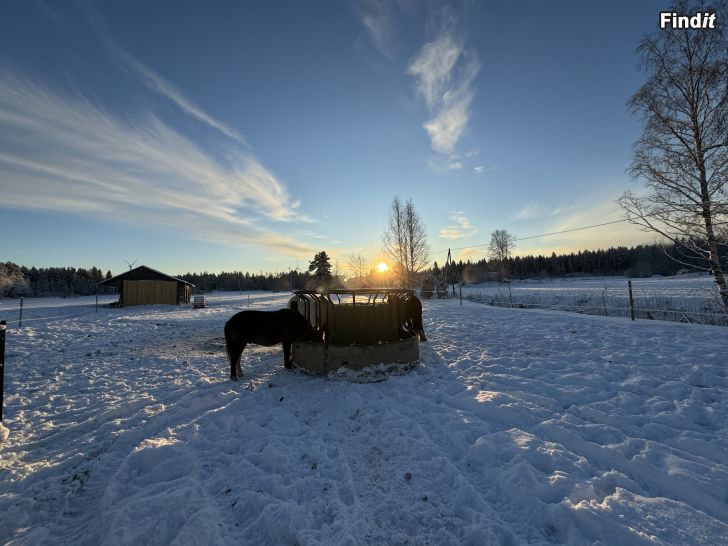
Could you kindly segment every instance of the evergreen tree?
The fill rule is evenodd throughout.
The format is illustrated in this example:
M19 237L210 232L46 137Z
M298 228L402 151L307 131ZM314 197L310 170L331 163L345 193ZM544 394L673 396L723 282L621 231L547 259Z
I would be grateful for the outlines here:
M311 273L317 284L317 286L322 286L327 287L330 283L332 279L332 268L329 257L325 251L321 251L315 255L309 266L308 272Z

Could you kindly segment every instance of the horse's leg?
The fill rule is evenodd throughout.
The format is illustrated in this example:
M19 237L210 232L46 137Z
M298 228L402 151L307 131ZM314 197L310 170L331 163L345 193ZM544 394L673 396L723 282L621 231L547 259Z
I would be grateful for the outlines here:
M225 341L225 346L226 352L230 366L230 379L233 380L237 379L236 372L236 363L239 359L242 351L239 347L239 336L235 333L235 328L229 320L225 325L224 329Z
M241 337L235 326L231 322L227 322L224 329L226 352L229 360L230 368L230 379L235 380L244 377L240 366L240 361L242 353L246 345L246 343L242 341Z
M241 343L240 350L235 361L235 373L238 379L243 379L243 373L241 367L241 357L244 350L247 344L245 343Z
M235 380L242 377L242 371L240 367L240 361L244 346L241 347L239 343L232 342L234 343L227 342L226 345L230 366L230 379Z
M284 367L288 369L293 368L293 365L290 359L291 347L291 343L284 341L282 342L284 357Z

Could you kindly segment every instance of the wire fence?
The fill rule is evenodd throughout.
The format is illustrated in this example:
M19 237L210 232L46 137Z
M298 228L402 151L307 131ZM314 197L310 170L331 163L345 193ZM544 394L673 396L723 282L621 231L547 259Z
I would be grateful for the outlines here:
M555 310L613 317L630 317L633 310L634 318L728 326L728 313L722 304L717 290L700 287L656 288L632 287L632 306L627 281L619 285L609 284L598 286L564 288L557 286L526 287L513 284L498 283L464 286L461 293L463 299L495 306L513 308ZM0 299L0 320L5 320L9 329L68 319L95 312L116 301L119 296L113 295L99 296L97 307L94 296L62 299L52 298ZM289 292L210 293L206 295L207 306L229 306L242 308L269 304L275 301L285 302Z
M97 311L101 307L116 300L116 296L107 295L99 296L98 300L93 296L89 297L67 298L32 298L4 299L0 300L0 319L6 321L8 329L19 328L36 324L43 321L53 321L76 317Z
M97 296L84 296L72 297L8 298L0 299L0 320L6 320L8 330L38 325L98 313L107 308L118 303L118 294L108 294ZM205 294L206 307L230 307L242 309L249 307L265 306L278 301L284 302L291 294L286 291L254 291L250 292L216 292ZM180 305L181 308L192 307L192 303ZM118 311L111 311L118 315Z
M717 290L705 288L662 288L658 289L633 287L630 299L630 289L625 281L624 287L605 285L599 288L515 288L508 285L481 288L473 287L463 291L462 298L495 306L517 308L557 310L587 314L630 318L633 314L636 319L658 320L728 326L728 313L722 303Z

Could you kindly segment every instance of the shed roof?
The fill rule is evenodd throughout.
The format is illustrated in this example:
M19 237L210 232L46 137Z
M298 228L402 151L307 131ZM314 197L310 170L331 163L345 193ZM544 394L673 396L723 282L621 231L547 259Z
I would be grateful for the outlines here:
M190 286L194 287L193 283L166 274L146 266L142 265L116 276L98 283L96 285L115 285L125 280L145 280L145 277L150 278L157 278L162 277L168 280L173 281L180 282Z

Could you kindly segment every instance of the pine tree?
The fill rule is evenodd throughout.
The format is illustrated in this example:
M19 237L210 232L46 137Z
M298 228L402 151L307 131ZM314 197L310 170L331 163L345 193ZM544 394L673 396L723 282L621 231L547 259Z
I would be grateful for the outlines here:
M330 285L332 278L332 268L329 257L325 251L321 251L316 254L310 263L308 271L309 273L313 273L312 277L317 282L317 287L327 287Z

